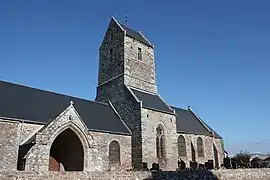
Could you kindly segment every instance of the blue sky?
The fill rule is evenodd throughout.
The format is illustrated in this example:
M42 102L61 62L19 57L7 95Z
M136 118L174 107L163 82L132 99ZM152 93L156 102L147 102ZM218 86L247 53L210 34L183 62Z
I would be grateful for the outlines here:
M270 107L270 73L269 69L270 65L270 1L266 0L257 1L253 0L223 1L210 0L198 1L158 1L150 0L124 1L120 0L110 1L92 1L50 0L46 1L26 0L0 1L0 60L1 64L0 79L25 85L90 99L95 99L98 70L98 50L111 16L115 16L120 22L124 21L125 14L128 14L128 26L142 31L155 46L157 81L160 94L170 104L185 108L190 105L199 116L224 137L225 147L230 153L238 152L241 148L250 151L269 152L270 142L269 130L270 120L268 115Z

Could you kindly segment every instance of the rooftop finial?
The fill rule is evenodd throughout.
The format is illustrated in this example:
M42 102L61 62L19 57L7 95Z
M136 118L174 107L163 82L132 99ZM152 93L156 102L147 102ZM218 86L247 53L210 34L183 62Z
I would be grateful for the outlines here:
M70 101L70 105L74 106L72 105L74 104L73 101Z

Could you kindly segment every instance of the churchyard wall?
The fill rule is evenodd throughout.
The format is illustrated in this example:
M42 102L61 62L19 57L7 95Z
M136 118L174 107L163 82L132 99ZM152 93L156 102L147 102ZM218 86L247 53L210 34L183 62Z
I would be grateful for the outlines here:
M264 169L228 169L216 170L205 172L179 172L181 173L173 172L162 172L162 174L138 171L129 171L131 172L123 171L114 171L101 173L93 172L89 173L73 172L50 172L45 174L32 172L7 171L0 171L0 180L13 180L15 179L20 180L48 180L46 179L55 180L78 180L76 179L85 180L120 180L162 180L170 179L201 180L206 180L204 179L211 180L270 180L270 171L269 167Z

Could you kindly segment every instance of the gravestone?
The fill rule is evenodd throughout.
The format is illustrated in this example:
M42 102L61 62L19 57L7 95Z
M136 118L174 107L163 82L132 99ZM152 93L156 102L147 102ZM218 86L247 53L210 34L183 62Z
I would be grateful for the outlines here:
M154 171L158 171L159 169L159 164L155 163L153 163L152 166L153 167L149 170Z
M143 162L143 166L142 170L145 171L149 171L147 162Z

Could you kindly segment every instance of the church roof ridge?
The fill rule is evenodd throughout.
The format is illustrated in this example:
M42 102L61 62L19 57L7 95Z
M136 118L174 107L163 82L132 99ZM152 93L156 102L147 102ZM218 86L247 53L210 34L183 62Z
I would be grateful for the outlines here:
M81 100L88 101L94 103L102 104L108 106L109 106L109 104L104 102L96 101L84 98L82 98L80 97L67 94L61 93L56 92L51 90L47 90L35 87L32 87L28 85L24 85L19 83L11 82L3 80L0 80L0 92L1 94L2 84L2 83L11 84L9 85L14 85L22 87L27 88L34 90L43 92L47 93L51 93L57 95L64 96L72 98L75 98Z
M153 48L154 46L142 33L140 30L134 30L133 28L129 28L131 27L126 25L126 24L119 23L119 24L123 30L124 29L126 31L126 35L135 39L139 41L144 44Z
M101 102L88 100L67 95L52 92L34 88L4 81L0 81L0 117L4 117L13 120L26 120L29 122L45 124L58 115L66 108L69 106L71 101L74 101L74 106L82 119L85 123L89 130L95 130L103 132L112 132L120 134L130 134L130 131L116 114L113 109L109 104Z
M194 112L189 109L191 108L185 109L174 106L170 106L174 109L175 109L176 114L177 126L177 131L180 132L188 133L199 134L209 136L213 136L212 132L213 133L215 134L215 137L222 139L222 137L217 133L200 118Z

